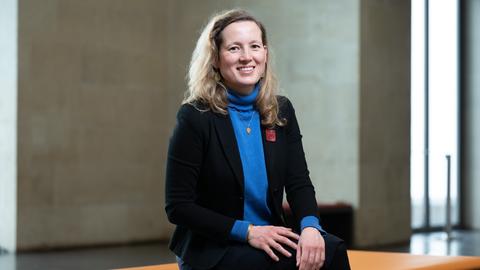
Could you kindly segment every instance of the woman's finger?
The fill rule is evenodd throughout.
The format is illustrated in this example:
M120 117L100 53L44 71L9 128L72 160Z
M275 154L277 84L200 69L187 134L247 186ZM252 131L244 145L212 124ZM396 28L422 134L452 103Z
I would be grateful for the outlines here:
M320 267L319 267L320 269L323 265L325 261L325 251L324 249L320 251L320 265L319 263Z
M296 238L301 236L296 233L291 230L293 229L282 227L275 227L278 229L277 232L278 233L279 233L286 236L292 237Z
M303 247L303 251L300 268L301 269L309 270L313 269L317 269L317 264L315 263L317 254L316 250L311 248L307 248Z
M302 249L302 255L300 261L300 265L299 269L302 270L309 270L309 258L310 254L309 250L304 247Z
M287 257L291 257L291 253L287 251L284 247L275 241L273 240L271 240L269 244L271 247L278 251L282 254Z
M318 252L315 258L315 268L313 269L320 269L323 265L324 259L322 253L323 252L319 252L319 254Z
M282 235L295 240L298 240L300 236L292 231L286 230L278 230L277 233L278 234Z
M280 235L274 238L275 241L286 245L292 248L293 249L297 249L297 244L288 238Z
M278 261L279 261L279 259L273 251L268 244L264 244L262 248L273 260Z
M316 259L317 255L317 253L315 249L310 249L308 263L308 269L315 270L317 269Z
M300 237L299 235L293 232L288 232L286 236L290 238L298 241Z
M296 251L296 267L299 267L302 253L302 250L301 245L298 245Z

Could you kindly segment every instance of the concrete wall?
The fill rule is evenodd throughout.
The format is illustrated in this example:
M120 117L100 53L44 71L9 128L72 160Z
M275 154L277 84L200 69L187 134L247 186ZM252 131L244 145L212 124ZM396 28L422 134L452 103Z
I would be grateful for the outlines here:
M404 240L409 229L408 158L408 152L409 46L409 4L402 1L305 1L300 5L287 1L203 1L173 0L163 1L147 0L127 1L21 0L19 9L18 190L18 247L22 249L114 243L169 238L172 227L166 220L163 208L164 163L168 140L185 87L184 77L190 56L201 27L213 12L238 6L247 8L264 21L268 30L283 93L290 97L296 108L302 130L307 157L318 200L324 202L345 201L355 206L357 240L362 245Z
M54 0L44 1L22 0L19 7L19 59L18 140L19 146L18 173L18 249L113 243L167 238L167 223L163 208L163 176L166 147L174 112L168 109L171 103L178 103L179 98L169 96L169 66L175 63L167 62L175 47L168 43L175 27L169 20L169 2L143 0L139 1L74 1Z
M0 200L0 254L3 249L13 251L16 247L16 183L16 150L17 132L16 128L17 106L17 4L15 0L5 0L0 2L0 94Z
M462 178L465 184L463 191L465 191L465 225L470 228L480 229L480 198L478 195L480 191L480 160L480 105L480 66L480 1L476 0L464 1L464 19L465 25L463 42L464 42L463 72L464 83L463 94L463 111L464 121L462 150L464 151L462 155L464 173Z
M366 0L361 2L361 17L360 92L360 145L360 177L359 188L360 200L358 209L356 213L356 245L379 245L391 243L408 241L411 232L410 227L410 68L410 1L392 1Z

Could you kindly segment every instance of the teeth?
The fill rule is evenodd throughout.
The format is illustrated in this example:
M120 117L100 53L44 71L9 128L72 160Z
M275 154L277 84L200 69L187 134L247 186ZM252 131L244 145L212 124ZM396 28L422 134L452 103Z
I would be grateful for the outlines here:
M254 67L240 67L239 70L244 71L250 71L254 69Z

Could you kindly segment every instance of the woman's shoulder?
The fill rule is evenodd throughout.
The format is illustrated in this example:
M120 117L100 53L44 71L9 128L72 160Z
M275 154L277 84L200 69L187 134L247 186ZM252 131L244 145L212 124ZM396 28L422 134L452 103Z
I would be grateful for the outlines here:
M185 123L189 125L197 128L201 128L203 126L207 125L208 122L211 115L208 105L205 104L199 101L193 101L191 102L183 103L180 107L177 113L177 121L180 123Z
M276 97L279 110L279 113L283 115L292 113L292 112L294 109L292 104L288 97L281 95L277 95Z
M205 115L205 113L209 111L209 109L208 105L200 101L193 101L189 102L186 102L181 105L178 112L178 115L182 115L194 117L201 117Z
M289 99L285 96L281 95L276 95L277 102L280 104L281 102L285 102Z

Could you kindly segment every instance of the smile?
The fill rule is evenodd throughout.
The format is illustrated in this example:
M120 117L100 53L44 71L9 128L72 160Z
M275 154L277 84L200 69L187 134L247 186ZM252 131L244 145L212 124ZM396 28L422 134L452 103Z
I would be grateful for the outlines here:
M241 67L237 68L237 70L246 72L253 71L255 67L253 66L244 66L246 67Z

